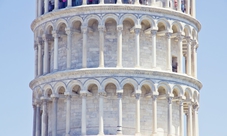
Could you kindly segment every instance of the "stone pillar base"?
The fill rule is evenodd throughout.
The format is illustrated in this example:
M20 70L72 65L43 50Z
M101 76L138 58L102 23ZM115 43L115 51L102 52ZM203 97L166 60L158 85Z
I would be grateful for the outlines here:
M156 133L154 134L150 135L152 136L158 136L158 134Z
M105 134L103 132L102 134L98 134L97 136L104 136Z

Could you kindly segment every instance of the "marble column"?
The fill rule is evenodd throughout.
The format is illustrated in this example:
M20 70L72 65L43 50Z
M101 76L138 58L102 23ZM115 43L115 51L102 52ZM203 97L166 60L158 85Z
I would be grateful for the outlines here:
M72 42L72 36L71 29L70 28L66 28L67 40L67 69L71 69L71 50L72 50L71 48L72 44L71 46Z
M134 135L139 136L141 135L140 128L140 98L141 94L140 93L136 93L138 94L135 94L136 100L136 134Z
M191 9L191 13L192 17L196 18L196 0L192 0L191 2L192 2L191 6L192 5Z
M167 43L167 71L172 71L172 62L171 59L172 61L171 48L171 33L166 33Z
M99 92L99 134L97 135L104 135L104 127L103 112L103 97L105 96L105 92Z
M177 69L178 73L183 73L183 58L182 60L183 56L183 49L182 44L183 36L181 36L181 34L177 36L178 42L179 53L178 56L178 71Z
M69 93L65 93L66 99L66 132L65 136L70 136L70 132L71 130L70 127L71 129L70 123L71 125L71 95Z
M118 44L117 49L117 67L122 67L122 36L123 26L117 26L118 35L117 44Z
M186 13L189 14L190 14L190 8L191 8L190 4L190 0L187 0L187 4L186 7L187 5L186 9Z
M82 5L87 5L87 0L81 0L83 1Z
M117 0L117 3L115 4L122 4L122 0Z
M169 0L165 0L165 8L168 8L169 6Z
M42 75L42 50L41 39L38 43L38 76Z
M187 38L187 73L190 77L191 75L191 39L189 38Z
M152 132L152 136L158 136L157 127L157 101L158 95L153 95L152 98L152 106L153 104L152 113L152 119L153 123L152 121L153 128L152 126L153 129Z
M47 35L43 35L42 37L44 42L44 72L42 73L46 74L49 73L49 66L48 68L49 64L48 66L49 62L49 57L48 44L48 40L46 36Z
M55 31L53 31L52 34L54 38L54 71L57 71L58 69L58 40L59 36L57 32Z
M38 0L38 16L41 16L42 14L42 0Z
M139 0L135 0L134 4L136 5L140 5L140 4Z
M39 15L38 16L39 10L39 6L38 8L39 4L38 5L39 1L40 0L36 0L36 19Z
M59 0L54 0L54 10L58 10Z
M67 0L67 8L73 7L72 6L72 0Z
M82 52L83 50L82 61L82 66L83 68L87 68L87 27L83 26L82 25L81 30L83 34L83 49Z
M104 0L100 0L99 4L104 4Z
M44 13L48 13L49 0L45 0L44 3Z
M157 30L151 30L152 40L152 68L156 68L156 38Z
M40 108L41 103L39 102L37 102L36 105L36 136L41 136L41 127L40 129L41 125L41 121Z
M168 105L168 126L167 124L168 128L168 136L172 136L172 97L168 97L167 99Z
M81 94L82 98L82 113L81 124L82 122L81 127L81 135L84 136L86 135L86 100L87 94L85 93L83 93Z
M104 33L105 27L103 26L98 26L99 32L99 67L102 68L104 67Z
M199 136L198 129L199 131L198 126L198 111L199 107L197 103L196 102L193 106L193 128L194 126L193 130L194 128L193 135L194 136Z
M184 136L184 112L183 101L181 98L179 101L179 118L180 122L179 120L180 124L179 128L180 130L180 136Z
M34 50L35 54L34 52L35 56L34 57L35 61L33 62L35 62L34 71L34 76L35 78L38 74L38 47L37 46L39 45L35 45Z
M181 9L181 0L178 0L178 2L177 11L182 12Z
M151 6L155 6L156 2L156 0L151 0Z
M192 104L190 104L192 103L188 104L188 128L189 134L188 132L189 136L193 136L193 132L192 134L193 130L192 125Z
M117 93L118 101L118 122L117 131L117 135L122 135L122 99L123 93Z
M57 111L58 101L58 97L53 95L51 96L52 98L52 136L57 136Z
M134 67L140 67L140 28L136 28L134 29L135 33L135 37L136 49L136 66Z
M194 78L197 78L197 42L195 42L192 49L193 49L193 60L194 66L193 64L194 69L193 67L194 73L193 71L194 75L193 73Z
M47 120L48 122L47 117L48 113L47 112L47 99L43 98L42 99L43 112L42 115L42 136L47 136L48 134L48 129L47 131L48 125L48 124Z
M37 109L35 104L33 104L33 136L36 136L36 116L37 110L36 112Z

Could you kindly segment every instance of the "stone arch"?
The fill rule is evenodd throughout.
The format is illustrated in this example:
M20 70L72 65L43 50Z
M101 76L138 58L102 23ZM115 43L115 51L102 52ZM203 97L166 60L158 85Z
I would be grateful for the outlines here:
M78 16L76 16L70 19L68 24L70 25L67 25L71 28L73 24L73 22L77 21L81 22L82 25L84 23L82 18Z
M127 19L131 19L133 22L135 26L140 24L139 23L139 22L135 16L131 14L126 14L124 15L120 18L119 25L123 25L123 21Z
M179 85L174 85L172 88L171 93L175 95L173 96L177 95L178 96L183 96L183 88ZM176 93L178 94L175 94Z
M124 79L121 83L121 88L123 88L125 84L131 84L134 88L136 91L138 88L138 84L136 80L129 78Z
M101 18L100 20L99 16L95 15L91 15L87 16L84 22L83 26L88 26L90 24L88 24L90 20L92 20L93 19L98 21L98 25L102 24L101 23Z
M199 102L199 94L197 90L194 90L193 95L194 102Z
M170 90L170 85L166 82L159 82L157 87L159 94L160 92L159 88L160 89L161 86L163 88L165 92L163 93L168 94L172 93L170 92L171 88Z
M97 85L98 89L99 92L101 89L102 89L100 85L100 82L96 79L91 79L87 80L84 84L84 90L82 91L88 91L88 89L89 85L93 84Z
M59 82L55 84L54 87L54 93L58 95L60 88L63 87L66 92L66 87L65 83L61 82Z
M38 36L41 37L42 37L42 36L44 33L44 29L42 27L38 29Z
M155 93L153 92L157 93L157 89L156 91L155 86L153 82L149 80L144 80L139 84L139 88L142 89L142 86L145 85L149 86L149 88L150 88L152 93Z
M67 92L72 93L73 87L77 85L82 89L80 90L83 90L83 86L81 82L77 80L73 80L69 82L67 86Z
M54 28L54 26L52 22L48 22L47 24L46 22L45 29L45 34L52 34L49 32L52 27L52 31Z
M161 19L158 19L157 23L158 31L162 31L161 27L162 29L163 25L162 27L163 24L165 29L163 30L170 31L170 24L168 20L164 18L159 18Z
M49 84L45 84L47 85L43 86L44 93L44 97L48 97L49 90L51 90L52 95L54 92L53 91L53 87Z
M68 24L66 20L64 19L60 19L55 23L56 29L57 30L59 30L61 25L64 24L65 24L66 28L68 27Z
M157 25L155 21L154 19L153 21L153 18L147 15L144 15L140 18L139 23L140 24L144 21L150 22L149 23L152 29L157 29Z
M173 33L179 32L177 33L182 33L183 27L181 23L177 21L174 21L172 24L171 29L172 27ZM176 29L176 30L175 31L175 29Z
M192 97L192 91L188 86L186 89L185 87L185 91L184 94L187 100L190 100Z
M193 29L192 32L192 38L193 40L197 40L197 33L195 29Z
M115 85L117 90L121 90L123 88L121 88L119 83L117 79L113 78L108 78L104 80L101 84L102 88L105 88L107 84L112 83Z
M101 22L101 25L105 25L105 24L108 19L112 19L116 21L117 25L119 25L119 18L114 14L106 14L103 18Z
M40 86L36 86L38 87L35 87L34 91L34 95L36 99L40 99L40 98L43 94L42 88Z
M185 37L186 36L191 37L191 29L189 25L185 25L184 28Z

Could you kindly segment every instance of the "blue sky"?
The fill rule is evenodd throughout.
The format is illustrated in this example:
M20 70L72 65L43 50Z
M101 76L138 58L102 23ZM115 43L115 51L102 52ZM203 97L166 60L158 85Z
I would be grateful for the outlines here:
M0 91L1 95L0 102L0 136L32 136L32 116L31 91L28 85L33 78L34 72L34 65L33 34L30 28L31 23L35 17L35 0L17 1L4 1L2 0L0 6L0 85ZM227 30L226 26L227 22L226 8L227 2L226 0L211 1L198 0L197 3L197 19L202 23L202 29L199 34L198 64L198 79L203 83L203 87L201 93L199 116L200 136L226 136L227 108L226 103L227 90L224 85L227 84L226 80L227 74L227 38L226 34Z

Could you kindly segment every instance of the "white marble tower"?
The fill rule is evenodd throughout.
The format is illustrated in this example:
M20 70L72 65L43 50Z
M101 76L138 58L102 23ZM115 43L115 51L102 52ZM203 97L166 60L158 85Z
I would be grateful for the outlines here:
M34 33L35 77L30 83L30 87L33 92L33 107L34 111L33 128L33 136L74 136L97 135L125 135L148 136L199 136L198 120L199 98L199 92L202 87L201 82L197 80L197 60L198 34L201 28L201 24L196 19L196 0L36 0L36 19L31 23L31 28Z

